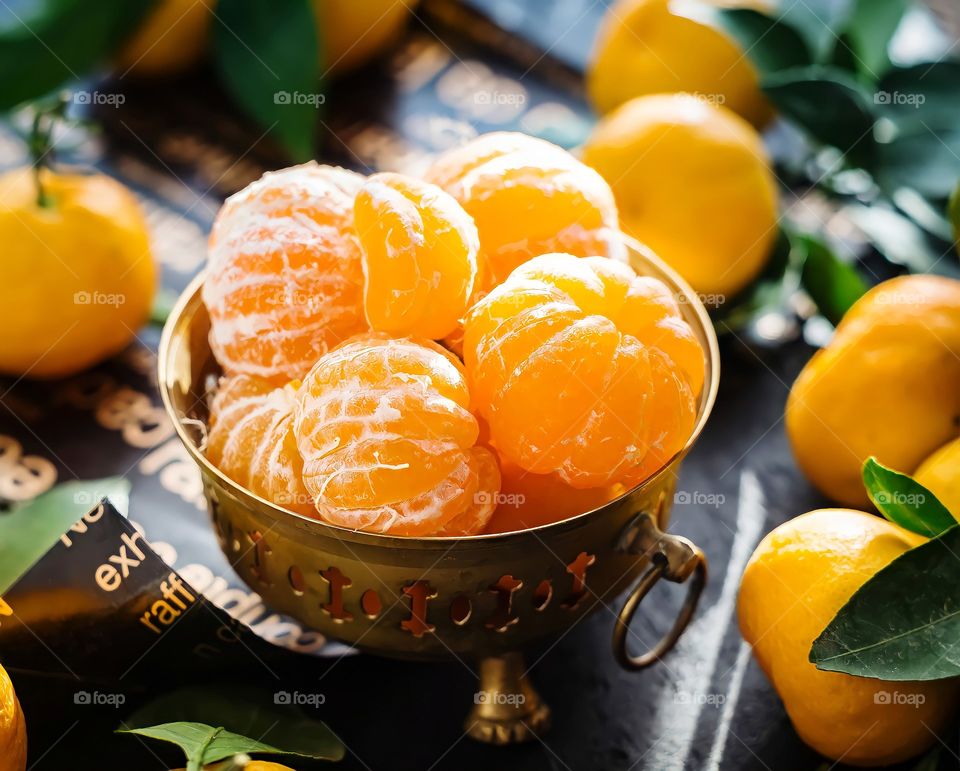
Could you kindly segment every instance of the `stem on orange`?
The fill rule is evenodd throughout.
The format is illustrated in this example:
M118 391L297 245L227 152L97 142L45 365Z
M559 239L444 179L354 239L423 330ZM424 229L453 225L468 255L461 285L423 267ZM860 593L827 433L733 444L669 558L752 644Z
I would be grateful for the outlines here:
M50 167L53 157L53 134L58 122L64 119L69 98L69 94L61 93L52 100L34 105L34 115L28 143L32 160L33 174L37 192L37 205L43 208L51 207L54 203L51 197L47 195L42 183L42 169Z

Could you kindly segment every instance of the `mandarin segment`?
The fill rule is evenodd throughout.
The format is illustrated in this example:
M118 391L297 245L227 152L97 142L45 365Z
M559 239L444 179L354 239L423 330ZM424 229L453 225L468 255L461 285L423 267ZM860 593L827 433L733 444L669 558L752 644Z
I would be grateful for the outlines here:
M478 422L469 410L469 398L463 367L453 355L429 340L395 339L379 332L359 335L321 358L302 383L294 430L303 462L303 479L324 520L348 528L406 536L465 535L481 531L492 513L499 487L499 471L491 451L477 446Z
M223 380L211 405L210 426L205 452L208 459L235 482L267 500L301 514L316 517L317 512L301 478L302 463L292 431L298 383L294 382L278 389L261 379L245 375L238 375Z
M364 278L364 311L371 328L395 335L440 339L456 329L467 309L477 271L478 234L472 219L452 197L434 185L398 174L384 173L370 177L358 194L354 206L355 227L362 250Z
M489 424L490 436L502 458L538 475L556 472L565 483L576 488L600 487L620 482L636 484L658 468L684 446L697 415L695 400L704 382L704 353L667 289L655 279L637 276L632 269L602 257L579 258L563 254L547 254L530 260L473 307L466 320L464 350L474 408Z
M427 171L426 178L452 195L474 219L480 236L478 293L485 293L507 278L511 271L529 258L548 252L565 252L579 256L597 255L622 256L623 248L618 236L618 218L612 190L600 175L555 144L519 133L496 132L483 135L465 145L442 154Z
M570 487L557 473L533 474L508 461L500 459L501 488L496 509L485 529L487 533L514 532L562 521L597 508L617 497L626 490L621 484L583 489Z
M345 339L367 328L362 305L362 271L360 249L353 231L353 202L364 178L347 170L310 163L268 174L227 200L217 217L210 239L209 262L202 295L211 320L210 344L216 358L227 373L259 376L279 385L295 378L302 378L321 355Z

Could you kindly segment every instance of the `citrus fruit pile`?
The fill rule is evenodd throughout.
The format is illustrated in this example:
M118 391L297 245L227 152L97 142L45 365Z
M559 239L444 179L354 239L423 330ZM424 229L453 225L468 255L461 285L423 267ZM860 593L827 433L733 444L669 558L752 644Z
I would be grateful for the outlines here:
M638 275L623 260L614 195L599 175L557 146L519 134L487 134L438 158L423 180L393 173L362 176L337 168L308 164L266 175L224 203L213 228L203 298L210 317L210 346L225 374L212 404L206 450L209 459L236 482L277 505L347 528L405 536L456 536L516 530L553 522L597 507L655 473L683 447L694 426L705 367L704 354L670 290L657 279Z

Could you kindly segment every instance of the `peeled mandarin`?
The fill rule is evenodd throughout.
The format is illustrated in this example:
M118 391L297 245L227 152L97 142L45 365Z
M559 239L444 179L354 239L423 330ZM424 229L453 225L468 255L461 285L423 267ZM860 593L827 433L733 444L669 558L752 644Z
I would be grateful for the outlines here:
M302 463L292 431L298 382L277 388L261 379L245 375L238 375L223 380L212 403L209 424L210 428L205 451L209 460L232 480L256 494L278 505L308 516L317 517L317 512L301 478Z
M578 258L567 254L546 254L528 261L472 308L465 322L464 356L474 408L489 424L490 438L501 457L527 471L539 474L556 472L566 484L580 489L620 483L636 484L668 461L683 447L696 421L696 398L704 382L704 352L667 288L655 279L639 276L628 266L603 257Z
M322 354L354 334L367 329L362 302L363 281L360 248L353 231L353 202L364 178L347 170L311 163L267 174L227 200L218 215L210 237L209 262L202 294L211 321L210 342L213 353L227 374L246 374L261 377L279 385L304 376Z
M617 497L626 490L622 485L610 485L602 487L579 489L571 487L557 473L535 474L526 471L508 461L500 460L501 486L496 508L484 531L488 533L514 532L562 521L597 508Z
M427 171L426 178L452 195L474 219L480 238L478 294L485 293L504 280L514 268L530 258L548 252L564 252L580 256L598 255L622 256L616 204L610 187L599 174L555 144L519 133L496 132L483 135L465 145L442 154Z
M301 388L294 429L303 463L303 479L325 521L348 528L405 536L466 535L481 531L492 514L500 481L496 459L488 449L477 446L478 422L469 409L469 398L463 366L453 355L430 340L395 339L379 332L358 336L323 356L305 379Z
M472 219L452 197L434 185L398 174L385 173L371 176L361 189L354 203L354 222L362 252L364 279L364 311L370 328L395 335L440 339L454 331L465 313L473 288L477 270L478 235Z

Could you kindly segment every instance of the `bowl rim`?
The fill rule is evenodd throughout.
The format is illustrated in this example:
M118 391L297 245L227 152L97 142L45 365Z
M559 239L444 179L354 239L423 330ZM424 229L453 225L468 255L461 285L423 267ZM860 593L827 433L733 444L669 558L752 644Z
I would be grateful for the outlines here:
M720 355L716 332L705 306L689 284L648 247L630 236L620 233L624 245L669 280L676 295L682 295L699 323L706 345L707 371L708 377L701 392L698 419L684 446L650 477L600 506L566 519L521 530L460 536L401 536L351 529L306 516L282 507L237 484L208 460L186 430L175 409L168 388L171 353L174 331L190 306L197 302L206 273L203 269L190 281L178 298L164 324L158 349L158 388L168 418L173 422L177 435L195 462L238 498L246 499L270 510L276 518L323 530L334 538L372 545L391 545L409 548L415 544L450 547L464 541L477 545L503 541L533 534L538 537L547 531L556 533L577 528L607 508L615 507L644 489L662 485L662 480L688 453L699 438L714 407L719 387Z

